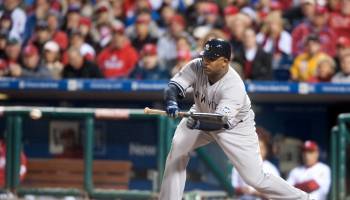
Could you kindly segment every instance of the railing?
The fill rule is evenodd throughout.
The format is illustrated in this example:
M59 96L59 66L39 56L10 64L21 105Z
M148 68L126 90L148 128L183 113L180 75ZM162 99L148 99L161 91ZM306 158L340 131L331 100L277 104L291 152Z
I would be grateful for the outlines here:
M172 137L177 124L176 121L163 116L155 115L145 115L141 109L121 109L75 108L35 107L31 107L15 106L13 107L0 107L0 115L6 119L6 142L7 148L6 161L6 182L5 189L21 196L26 194L62 196L69 195L88 196L92 198L112 198L135 199L148 199L157 195L163 175L167 153L170 149ZM118 190L104 190L94 188L92 172L94 137L94 127L95 119L125 120L130 119L151 119L155 120L157 124L158 144L157 164L158 170L158 179L153 187L154 191ZM21 149L22 125L23 119L30 117L38 119L47 117L56 118L83 119L85 123L84 152L84 179L83 191L74 188L68 189L64 189L36 188L28 189L20 187L19 178L20 155ZM197 150L200 157L208 167L212 171L228 194L233 194L231 184L214 164L210 157L206 155L203 148Z
M350 133L347 125L350 121L350 114L340 114L338 117L338 126L333 127L331 135L331 160L332 176L331 199L334 200L344 200L350 197L347 197L346 176L347 176L346 167L347 156L346 154L347 150L347 146L350 142Z

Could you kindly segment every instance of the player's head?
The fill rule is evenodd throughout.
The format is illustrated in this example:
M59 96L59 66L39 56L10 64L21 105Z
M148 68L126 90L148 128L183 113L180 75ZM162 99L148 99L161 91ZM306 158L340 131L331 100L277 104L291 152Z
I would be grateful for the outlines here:
M207 41L204 46L204 50L199 54L203 57L203 59L210 61L214 61L222 57L230 61L231 55L231 47L228 41L218 38L214 38Z
M319 154L319 148L316 142L314 141L306 140L308 141L305 141L302 147L303 155L303 160L305 165L307 166L311 166L317 163L318 162Z

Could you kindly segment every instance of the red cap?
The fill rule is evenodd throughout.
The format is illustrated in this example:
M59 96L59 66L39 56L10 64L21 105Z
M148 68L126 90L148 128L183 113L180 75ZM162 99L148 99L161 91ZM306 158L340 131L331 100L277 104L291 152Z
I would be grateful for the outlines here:
M316 142L314 141L308 140L304 142L303 147L302 146L303 151L318 151L318 146Z
M157 49L156 45L152 44L148 43L150 44L145 44L142 49L141 52L142 55L157 55Z
M91 20L89 18L85 17L81 17L79 21L80 26L81 25L85 25L89 27L90 29L91 25Z
M183 26L185 26L185 22L184 18L180 15L175 15L171 18L170 22L171 20L171 23L175 23L179 24Z
M187 50L181 50L177 51L177 60L182 61L189 61L192 57L191 52Z
M7 64L5 60L4 59L0 59L0 69L4 69L7 68Z
M208 3L206 7L204 9L205 12L212 14L218 14L219 12L219 8L217 4L215 3Z
M350 39L346 37L342 36L343 37L339 37L337 41L337 46L349 48L350 46Z
M328 9L326 7L322 6L316 6L315 11L316 14L322 15L327 13L328 11Z
M109 6L108 2L102 1L98 3L96 9L96 11L97 13L106 12L108 11L108 4Z
M29 57L34 55L38 55L38 50L35 46L30 44L30 45L25 46L23 50L23 54L25 57Z
M230 5L231 6L227 6L224 10L224 14L227 15L237 15L235 14L239 13L239 8L238 8L234 6Z
M273 10L282 10L282 8L283 8L281 3L277 1L271 1L270 4L270 9Z
M121 33L123 34L125 30L125 28L124 24L120 22L115 22L117 23L113 23L111 27L112 27L112 31L116 33Z

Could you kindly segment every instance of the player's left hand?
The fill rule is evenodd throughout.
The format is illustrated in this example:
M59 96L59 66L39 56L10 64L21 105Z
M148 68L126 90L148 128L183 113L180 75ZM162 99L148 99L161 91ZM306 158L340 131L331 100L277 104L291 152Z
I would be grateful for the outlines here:
M192 118L193 117L188 117L186 122L186 126L190 129L198 129L200 126L200 121Z

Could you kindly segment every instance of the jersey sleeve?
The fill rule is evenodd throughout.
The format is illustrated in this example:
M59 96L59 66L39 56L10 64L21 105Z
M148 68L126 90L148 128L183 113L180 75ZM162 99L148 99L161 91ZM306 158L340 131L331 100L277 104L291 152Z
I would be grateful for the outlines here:
M296 183L296 179L295 181L296 172L294 168L289 174L287 180L286 181L290 184L294 186Z
M223 91L221 95L221 99L218 104L217 108L215 112L224 115L228 117L228 123L229 129L233 128L238 122L242 120L243 116L237 116L237 115L242 109L247 112L244 114L247 115L251 107L247 108L242 108L247 105L247 101L250 101L246 93L245 88L243 84L236 84L230 86L223 89Z
M200 61L198 59L194 59L196 60L193 60L187 64L170 80L169 84L173 84L177 86L181 91L181 94L184 98L186 90L186 89L190 87L195 81L196 74L197 70L197 66Z
M326 195L327 194L328 194L330 188L331 180L330 168L328 166L324 165L319 171L317 175L317 177L314 177L316 182L319 184L321 192Z

